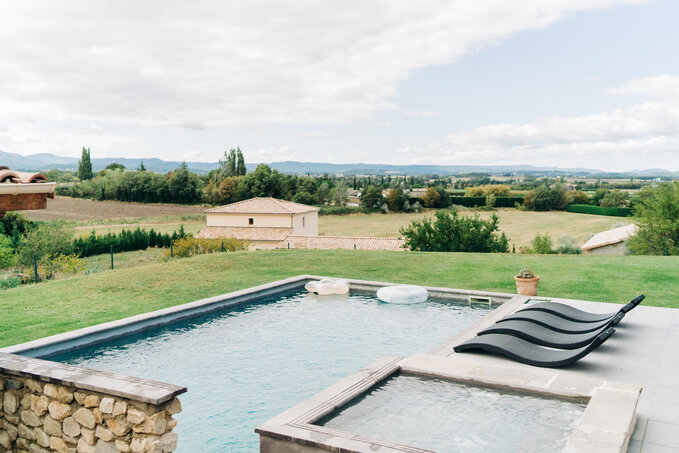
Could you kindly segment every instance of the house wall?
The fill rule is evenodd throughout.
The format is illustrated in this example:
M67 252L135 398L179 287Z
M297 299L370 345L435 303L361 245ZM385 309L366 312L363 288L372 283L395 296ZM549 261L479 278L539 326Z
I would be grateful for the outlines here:
M291 215L287 214L273 215L275 214L228 214L208 213L206 217L207 226L243 227L279 227L288 228L292 227ZM248 224L250 218L254 219L253 225Z
M314 211L300 214L294 214L293 219L292 226L294 235L301 235L318 236L318 211Z
M585 252L585 254L591 255L612 256L618 256L627 254L628 250L627 245L628 241L623 241L623 242L611 245L596 248Z

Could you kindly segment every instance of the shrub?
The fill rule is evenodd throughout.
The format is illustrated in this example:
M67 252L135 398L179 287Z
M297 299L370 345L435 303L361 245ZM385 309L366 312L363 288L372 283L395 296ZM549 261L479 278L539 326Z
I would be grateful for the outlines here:
M13 276L8 277L3 279L0 279L0 289L8 289L20 286L22 283L22 279L19 277Z
M34 255L37 256L38 261L49 261L60 255L72 253L72 240L73 234L72 230L68 229L61 224L43 224L29 231L26 235L18 250L18 260L19 264L29 267L33 265Z
M543 236L542 234L537 234L534 238L531 243L533 252L539 254L550 254L554 253L552 241L549 235L546 232Z
M626 207L629 202L629 193L618 189L609 192L600 200L599 205L602 207Z
M16 261L15 256L15 251L13 246L13 242L11 238L0 233L0 269L8 268L14 266Z
M560 254L581 254L582 250L578 244L576 239L567 235L563 235L565 236L561 236L557 242L556 252Z
M495 208L496 204L496 196L492 194L490 194L486 196L486 199L485 206L490 209Z
M382 196L381 189L373 185L369 185L364 188L360 198L362 207L369 209L374 210L380 209L384 202L384 197Z
M457 212L437 211L434 220L425 217L422 221L414 221L406 228L401 228L400 233L405 237L405 246L411 250L426 251L455 252L508 252L508 241L504 233L497 235L499 219L495 214L488 220L482 220L477 216L471 217L460 217Z
M482 196L476 197L468 197L454 196L450 198L453 205L456 205L468 207L473 207L486 206L486 197ZM516 203L523 204L525 198L521 196L513 196L509 197L499 196L495 196L495 207L505 207L512 208L516 206Z
M609 216L613 216L626 217L632 215L632 209L628 208L610 207L604 207L589 205L572 204L566 207L566 211L568 212Z
M247 249L249 243L234 238L218 239L210 239L186 237L173 241L173 256L182 258L202 254L221 252L223 247L225 251L238 251ZM170 257L171 253L168 249L164 255Z
M569 198L570 204L589 204L590 198L584 191L580 190L576 190L567 193Z
M433 187L429 187L426 191L422 198L423 205L428 208L437 207L441 198L441 195L437 189Z
M361 213L368 213L372 211L361 207L355 206L324 206L319 209L319 215L343 215Z
M551 188L545 185L542 185L528 192L525 196L523 205L528 209L539 211L557 210L564 209L567 204L567 199L565 190L561 186L556 185Z
M637 198L635 208L639 229L635 237L630 239L629 248L632 253L644 254L671 255L679 255L679 181L660 183L656 188L649 187L642 189Z

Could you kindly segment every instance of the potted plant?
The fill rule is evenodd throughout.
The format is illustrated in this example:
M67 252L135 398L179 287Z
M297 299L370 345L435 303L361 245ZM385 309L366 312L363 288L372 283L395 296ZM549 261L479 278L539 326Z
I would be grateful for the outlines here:
M530 269L524 268L515 277L517 292L520 295L533 296L537 295L538 284L540 277L534 274Z

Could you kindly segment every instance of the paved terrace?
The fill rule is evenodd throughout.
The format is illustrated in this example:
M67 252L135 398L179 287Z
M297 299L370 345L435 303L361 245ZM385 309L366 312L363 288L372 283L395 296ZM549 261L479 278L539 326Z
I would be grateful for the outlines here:
M596 377L609 381L640 384L643 388L637 408L637 423L627 453L679 453L679 310L644 306L643 303L625 316L610 339L596 350L575 364L559 371L565 374L573 374L582 377ZM491 314L429 353L442 356L457 356L476 360L481 363L500 364L514 368L518 371L523 367L533 368L503 358L480 353L454 353L453 346L474 337L476 333L507 314L521 307L527 298L515 298L503 305ZM611 304L557 299L550 299L567 303L584 310L601 313L614 311L619 307Z

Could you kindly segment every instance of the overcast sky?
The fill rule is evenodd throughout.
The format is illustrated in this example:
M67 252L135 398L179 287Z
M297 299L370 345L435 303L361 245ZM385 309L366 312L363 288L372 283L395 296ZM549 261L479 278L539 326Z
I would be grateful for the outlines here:
M596 168L613 171L647 168L679 169L679 3L675 0L479 0L439 1L353 0L331 1L278 0L268 1L40 1L0 2L0 150L22 154L49 153L79 157L82 146L90 147L93 157L157 157L167 160L216 161L226 149L240 145L248 162L291 160L346 163L525 164Z

